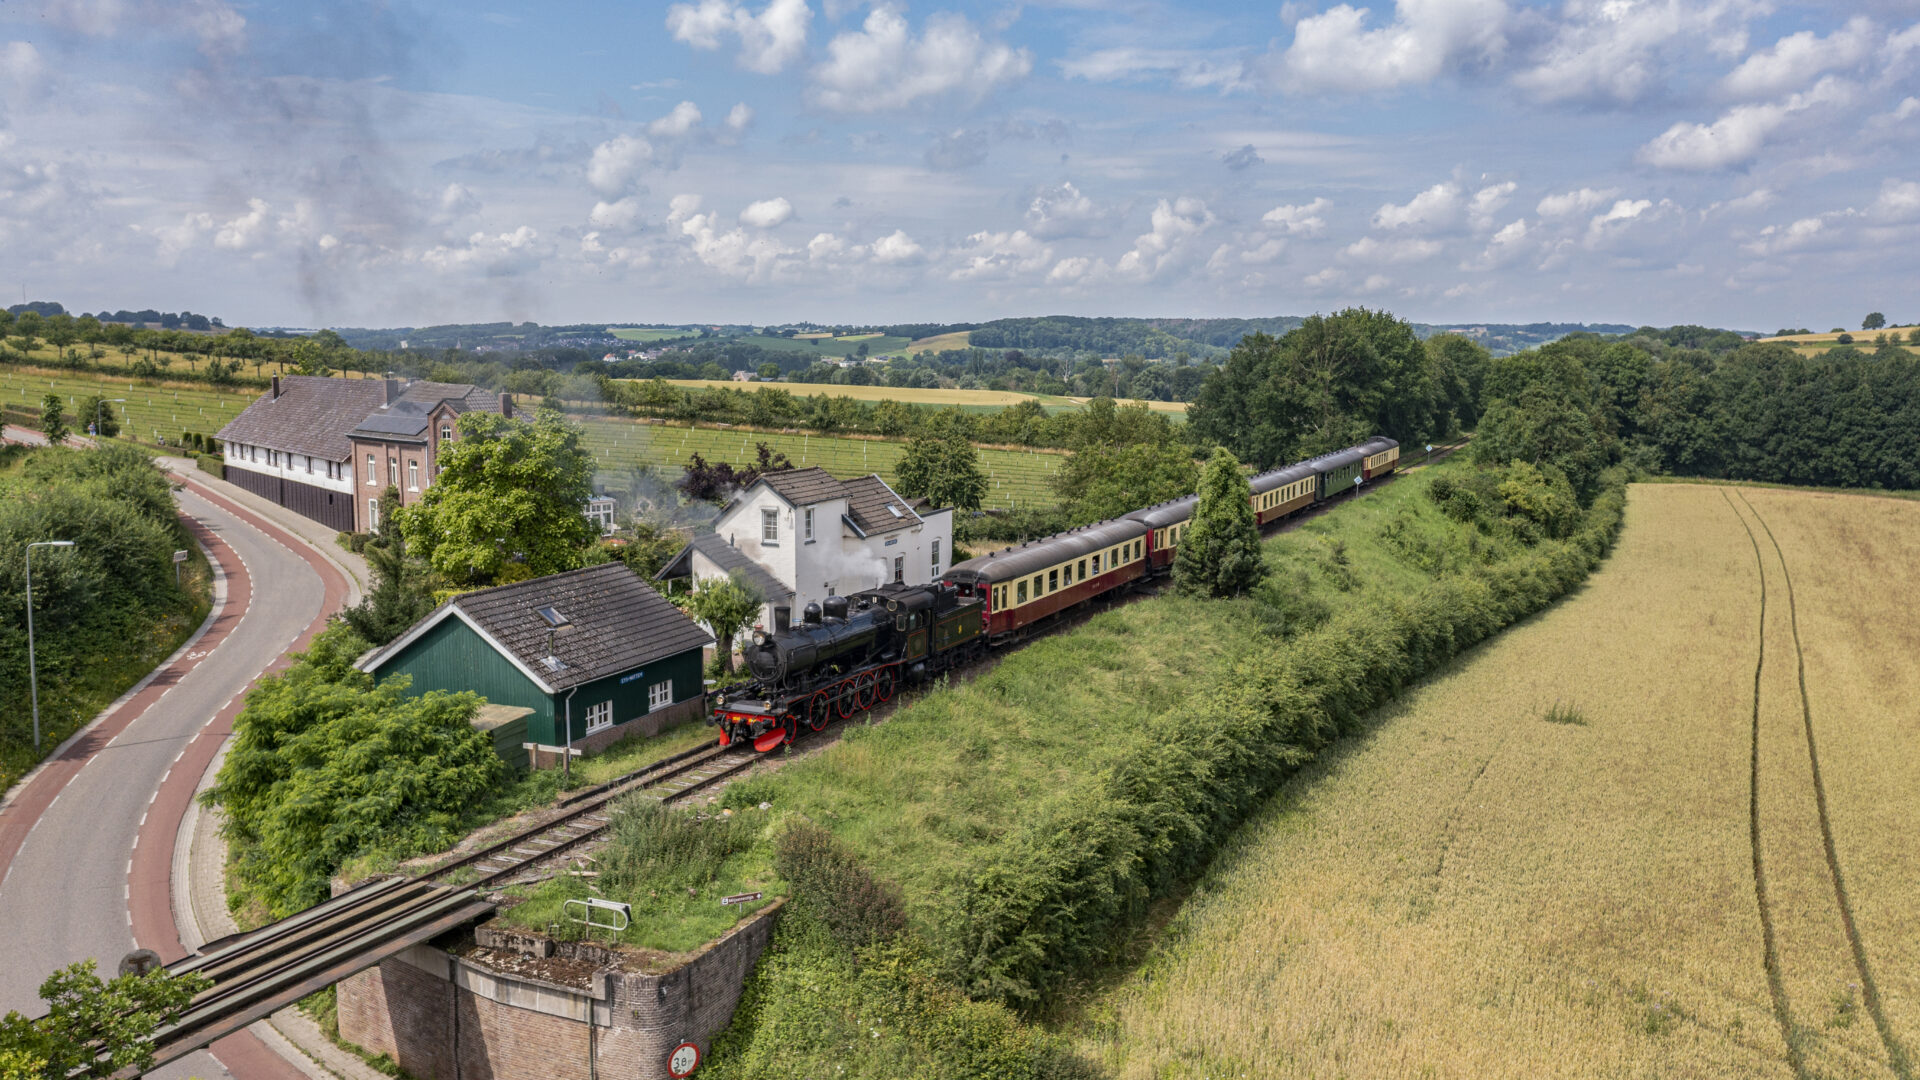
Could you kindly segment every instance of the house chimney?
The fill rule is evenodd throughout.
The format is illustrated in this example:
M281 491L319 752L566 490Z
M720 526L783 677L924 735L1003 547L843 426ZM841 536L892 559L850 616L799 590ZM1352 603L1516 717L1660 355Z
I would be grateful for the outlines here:
M281 394L281 381L280 376L276 374L271 381L273 398L277 399Z
M402 380L394 379L384 379L385 389L385 403L383 407L392 405L402 394L404 390L404 384Z
M500 395L500 410L503 417L511 419L513 415L513 400L511 394L504 393Z
M773 622L775 632L783 634L789 632L791 628L791 607L787 605L775 605L773 609Z

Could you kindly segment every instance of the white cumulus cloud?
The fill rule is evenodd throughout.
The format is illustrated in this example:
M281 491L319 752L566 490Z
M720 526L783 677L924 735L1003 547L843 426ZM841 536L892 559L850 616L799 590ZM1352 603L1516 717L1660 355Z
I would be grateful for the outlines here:
M701 0L697 3L676 3L669 8L665 23L674 38L699 49L719 49L727 36L736 36L741 46L737 59L742 67L765 75L781 71L804 51L812 10L804 0L772 0L756 15L744 5L724 0Z
M828 60L814 69L812 94L816 104L840 112L870 112L902 107L923 99L958 91L978 99L1001 85L1023 79L1033 68L1029 51L986 40L964 16L946 12L930 16L921 35L914 38L904 15L884 3L869 13L860 30L839 34L828 44Z
M1746 49L1745 21L1763 12L1764 0L1569 0L1561 10L1549 41L1529 58L1531 62L1512 79L1517 87L1547 103L1581 100L1627 103L1635 102L1669 80L1674 72L1699 67L1702 52L1731 57Z
M1113 212L1099 206L1068 180L1059 185L1041 190L1031 200L1025 215L1029 233L1048 239L1067 237L1097 237L1107 235L1113 223Z
M1214 216L1203 201L1197 198L1183 196L1173 200L1160 199L1150 216L1150 231L1138 236L1133 247L1119 259L1115 267L1120 273L1141 277L1152 277L1168 264L1189 239L1205 231L1215 221Z
M224 224L214 236L214 245L219 248L237 250L248 248L261 236L265 229L269 207L267 201L253 197L248 203L249 209L246 214L233 218Z
M1468 218L1474 229L1485 229L1491 227L1494 215L1507 204L1518 185L1514 182L1508 181L1481 188L1475 192L1468 205Z
M744 131L752 124L754 113L750 106L742 102L733 106L726 117L725 124L728 130L736 134Z
M1505 28L1509 15L1504 0L1397 0L1392 22L1369 29L1373 11L1343 3L1296 22L1292 44L1273 61L1272 77L1285 89L1297 91L1371 92L1406 85L1423 85L1464 64L1484 63L1500 56L1506 47Z
M1262 222L1280 229L1289 234L1301 234L1312 235L1323 231L1326 225L1323 215L1333 205L1326 197L1318 197L1308 204L1278 206L1262 215Z
M600 229L621 230L630 228L641 218L641 208L639 198L628 196L613 202L598 201L589 213L589 222Z
M740 223L754 228L765 229L776 227L791 218L793 214L793 207L785 197L776 197L751 203L739 214L738 219Z
M587 179L593 187L606 194L617 194L625 190L636 177L641 169L653 159L653 148L647 140L638 136L622 135L596 146L587 167Z
M690 101L682 101L667 114L651 122L648 126L648 134L656 137L685 135L701 122L702 114L696 104Z
M1920 217L1920 182L1889 178L1883 181L1881 190L1872 208L1873 215L1886 220L1903 221Z
M1818 216L1797 220L1786 226L1766 226L1753 241L1743 245L1743 250L1755 255L1766 256L1781 254L1803 247L1818 237L1825 229L1824 222Z
M873 242L869 249L874 260L884 264L908 264L920 261L924 258L925 253L923 248L903 231L896 229L894 232Z
M1052 258L1052 248L1022 229L1009 232L977 232L968 237L960 253L964 262L950 274L952 280L999 279L1034 273L1047 266Z
M1844 26L1823 38L1810 31L1803 31L1784 37L1768 48L1752 54L1721 80L1720 89L1729 97L1750 99L1771 96L1806 86L1818 75L1835 68L1852 65L1868 54L1878 36L1871 20L1856 15Z
M1384 240L1367 235L1344 248L1345 255L1360 261L1371 263L1403 263L1421 261L1439 254L1442 249L1441 243L1436 240L1408 237Z
M1618 189L1596 189L1584 187L1576 190L1543 197L1536 206L1536 212L1543 217L1559 217L1591 211L1618 195Z
M1851 95L1848 85L1831 76L1821 80L1812 90L1791 95L1782 102L1740 105L1729 110L1711 124L1679 122L1641 148L1639 159L1656 167L1687 170L1710 170L1742 163L1757 155L1770 135L1787 123L1795 114L1823 105L1844 103Z
M1461 188L1456 184L1447 182L1435 185L1417 194L1405 205L1383 204L1372 218L1373 227L1381 229L1413 228L1418 229L1442 228L1453 224L1457 219L1461 206Z

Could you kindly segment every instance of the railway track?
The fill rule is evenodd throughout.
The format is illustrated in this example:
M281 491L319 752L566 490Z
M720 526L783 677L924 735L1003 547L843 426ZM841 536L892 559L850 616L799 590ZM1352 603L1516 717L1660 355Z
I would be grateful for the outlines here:
M560 801L566 812L429 870L420 880L485 889L505 884L521 873L553 857L569 852L605 833L613 825L613 802L627 795L646 792L671 805L752 766L760 756L747 749L704 746L666 758Z

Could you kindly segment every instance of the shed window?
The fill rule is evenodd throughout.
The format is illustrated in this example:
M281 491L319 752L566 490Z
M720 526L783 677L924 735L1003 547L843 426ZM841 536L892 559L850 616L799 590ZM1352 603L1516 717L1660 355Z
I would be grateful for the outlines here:
M611 727L613 723L613 708L611 700L595 704L589 707L586 715L587 723L586 732L590 734Z
M673 684L671 679L652 685L649 690L649 710L653 711L670 705L673 700Z
M762 519L762 543L777 543L779 538L778 523L778 511L774 509L763 509L761 513Z

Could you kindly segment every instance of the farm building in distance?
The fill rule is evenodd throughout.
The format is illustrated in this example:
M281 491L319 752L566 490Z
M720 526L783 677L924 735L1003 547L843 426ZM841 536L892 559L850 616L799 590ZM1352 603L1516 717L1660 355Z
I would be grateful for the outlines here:
M761 626L773 626L772 607L814 603L891 583L920 585L939 580L952 550L952 509L916 509L875 474L842 481L818 466L766 473L727 502L715 520L712 534L697 537L655 575L660 579L690 577L696 581L726 577L738 570L762 596Z
M473 690L489 702L476 722L493 732L496 748L513 763L539 766L568 746L577 753L597 749L633 735L649 735L704 714L703 651L714 639L622 563L609 563L454 596L388 645L365 654L355 666L380 680L400 673L412 676L412 692Z

